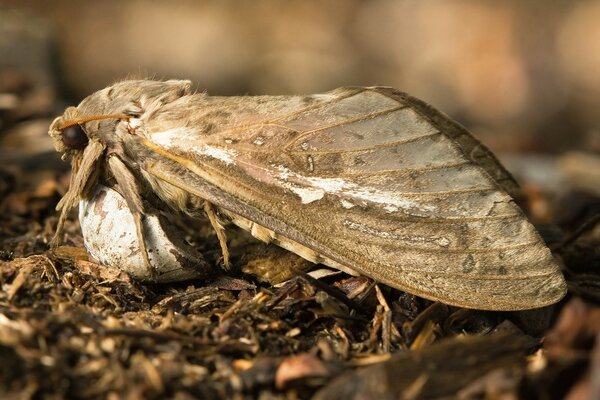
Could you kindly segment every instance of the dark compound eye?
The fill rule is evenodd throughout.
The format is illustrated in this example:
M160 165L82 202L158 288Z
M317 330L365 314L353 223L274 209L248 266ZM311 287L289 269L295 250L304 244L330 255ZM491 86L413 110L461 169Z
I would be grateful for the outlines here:
M65 146L71 149L80 150L86 147L88 140L87 136L83 130L80 125L76 124L67 127L63 129L62 134L62 140Z

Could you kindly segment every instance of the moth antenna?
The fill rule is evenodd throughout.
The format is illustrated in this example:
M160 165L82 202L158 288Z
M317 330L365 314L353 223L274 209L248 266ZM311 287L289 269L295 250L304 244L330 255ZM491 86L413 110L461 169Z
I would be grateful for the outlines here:
M145 265L152 276L156 276L156 271L150 262L145 239L145 233L142 222L143 214L143 205L141 196L137 186L135 177L123 161L115 154L110 154L108 158L108 164L110 171L117 183L120 193L125 199L130 210L134 217L134 221L136 226L136 232L142 257Z
M129 119L130 117L126 115L122 114L108 114L106 115L95 115L87 117L80 118L74 119L64 123L58 127L58 130L62 130L73 125L80 124L96 120L103 119Z
M230 268L230 256L226 240L226 235L224 227L219 223L215 210L213 205L206 200L204 203L204 208L207 215L212 226L215 231L220 244L221 249L222 253L224 266L228 271Z

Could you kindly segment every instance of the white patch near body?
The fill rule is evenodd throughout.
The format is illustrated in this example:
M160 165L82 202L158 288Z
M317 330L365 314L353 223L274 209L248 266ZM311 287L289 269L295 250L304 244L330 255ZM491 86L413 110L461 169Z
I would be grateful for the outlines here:
M157 215L146 215L143 222L147 249L150 262L157 274L153 276L144 263L139 244L133 215L127 206L125 199L117 192L107 187L99 186L90 198L79 202L79 218L85 246L89 254L98 261L107 266L120 269L137 279L148 282L167 282L178 281L200 277L202 268L206 265L201 254L181 240L172 236L168 237Z
M185 151L192 152L201 156L206 156L217 159L227 164L233 164L235 158L238 154L235 150L226 148L213 146L198 142L194 135L196 130L189 128L176 128L168 130L153 133L151 136L151 141L168 149L175 149L181 151Z
M128 121L128 128L132 130L134 130L138 128L142 125L142 121L138 118L130 118Z

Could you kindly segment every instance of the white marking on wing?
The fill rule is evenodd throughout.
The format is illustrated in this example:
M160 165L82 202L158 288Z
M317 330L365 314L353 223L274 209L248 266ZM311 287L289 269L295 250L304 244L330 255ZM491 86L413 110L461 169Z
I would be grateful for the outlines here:
M398 211L400 209L414 209L428 211L433 211L437 208L431 205L425 205L403 197L401 194L366 186L361 186L351 182L348 182L341 178L306 177L295 173L283 166L278 166L279 173L278 178L280 184L300 196L302 203L306 204L323 198L326 193L336 195L343 198L348 198L382 204L384 209L388 212Z
M176 128L152 133L151 141L168 149L175 149L187 152L192 152L201 156L208 156L219 160L227 164L233 164L235 158L238 154L235 150L217 147L198 142L194 137L195 130L188 128Z
M325 191L321 189L316 188L304 187L296 186L287 182L282 185L290 190L299 196L303 204L307 204L320 199L324 197Z
M382 231L373 228L357 222L349 220L344 220L343 225L348 228L366 233L371 236L376 236L388 239L402 240L402 241L414 243L431 243L443 248L447 248L451 243L448 238L441 236L434 236L430 237L402 234L398 234L394 232Z
M234 161L234 157L237 156L237 152L235 150L216 147L211 146L204 144L203 145L194 147L192 151L197 153L201 155L207 155L214 158L218 159L228 164L232 164Z
M328 94L312 94L314 95L310 95L309 97L315 100L322 101L330 101L335 99L339 96L336 95Z
M151 134L151 140L155 143L168 148L171 148L178 145L178 143L187 137L189 138L194 132L194 130L187 128L174 128L167 130L163 131L155 132Z
M355 207L356 205L344 199L341 199L340 202L343 208L349 209Z

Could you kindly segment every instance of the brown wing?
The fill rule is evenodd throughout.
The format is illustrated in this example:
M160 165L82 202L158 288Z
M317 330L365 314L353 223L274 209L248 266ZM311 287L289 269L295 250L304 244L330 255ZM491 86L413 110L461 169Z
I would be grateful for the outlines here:
M512 310L538 307L556 302L565 294L565 283L551 253L507 193L517 191L514 181L489 152L462 128L423 103L389 88L348 88L313 96L217 98L202 96L187 100L187 115L178 114L181 106L173 102L171 110L154 119L147 127L150 139L147 146L168 160L153 168L154 175L246 218L347 267L390 285L424 297L455 305L483 309Z

